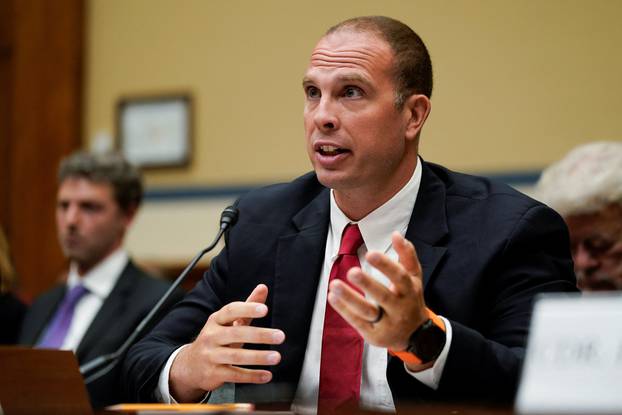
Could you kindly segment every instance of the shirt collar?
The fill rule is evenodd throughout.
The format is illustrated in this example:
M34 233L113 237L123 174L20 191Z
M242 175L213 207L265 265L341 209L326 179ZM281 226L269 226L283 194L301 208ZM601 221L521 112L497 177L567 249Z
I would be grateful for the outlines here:
M405 235L414 207L420 186L422 174L422 160L418 158L417 166L408 182L390 199L358 222L351 221L341 210L336 203L333 190L331 188L330 207L330 212L332 243L337 252L340 245L341 236L346 226L350 223L358 223L364 241L368 251L373 250L387 252L391 247L391 233L397 230L400 234Z
M95 294L103 300L109 295L129 260L129 256L125 250L119 248L108 256L93 268L81 277L77 271L77 264L74 262L71 263L67 282L68 287L71 288L80 283L86 287L90 293Z

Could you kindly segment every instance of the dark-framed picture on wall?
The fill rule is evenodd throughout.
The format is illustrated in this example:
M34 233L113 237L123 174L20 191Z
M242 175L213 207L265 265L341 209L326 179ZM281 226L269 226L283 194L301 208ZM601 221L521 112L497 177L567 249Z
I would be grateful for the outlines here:
M190 94L171 94L167 95L132 97L120 99L117 106L117 147L130 162L142 168L159 168L182 167L188 166L191 161L192 139L192 100Z

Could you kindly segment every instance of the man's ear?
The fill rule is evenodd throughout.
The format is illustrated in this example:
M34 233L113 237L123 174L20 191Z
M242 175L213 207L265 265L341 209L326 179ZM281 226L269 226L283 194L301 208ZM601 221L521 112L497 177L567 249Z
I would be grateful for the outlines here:
M407 98L404 104L405 117L408 117L406 128L405 135L408 140L412 140L417 139L422 128L431 110L431 101L427 96L419 94L413 94Z
M123 219L125 223L125 228L127 229L133 222L139 207L138 205L131 205L126 211L122 211Z

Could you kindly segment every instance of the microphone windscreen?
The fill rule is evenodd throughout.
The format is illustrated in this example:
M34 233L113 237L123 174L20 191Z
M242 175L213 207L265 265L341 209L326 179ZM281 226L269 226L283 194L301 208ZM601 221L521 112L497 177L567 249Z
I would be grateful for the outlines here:
M221 229L225 228L232 225L237 221L238 215L238 209L233 206L227 206L223 211L221 215L220 222Z

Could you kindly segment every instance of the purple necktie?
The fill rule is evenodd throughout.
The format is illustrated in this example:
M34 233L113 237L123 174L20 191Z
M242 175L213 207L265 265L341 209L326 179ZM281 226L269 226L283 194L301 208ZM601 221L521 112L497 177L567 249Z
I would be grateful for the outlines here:
M66 293L47 329L42 339L36 347L45 348L57 349L61 347L69 329L73 317L76 304L88 291L84 286L78 284Z

